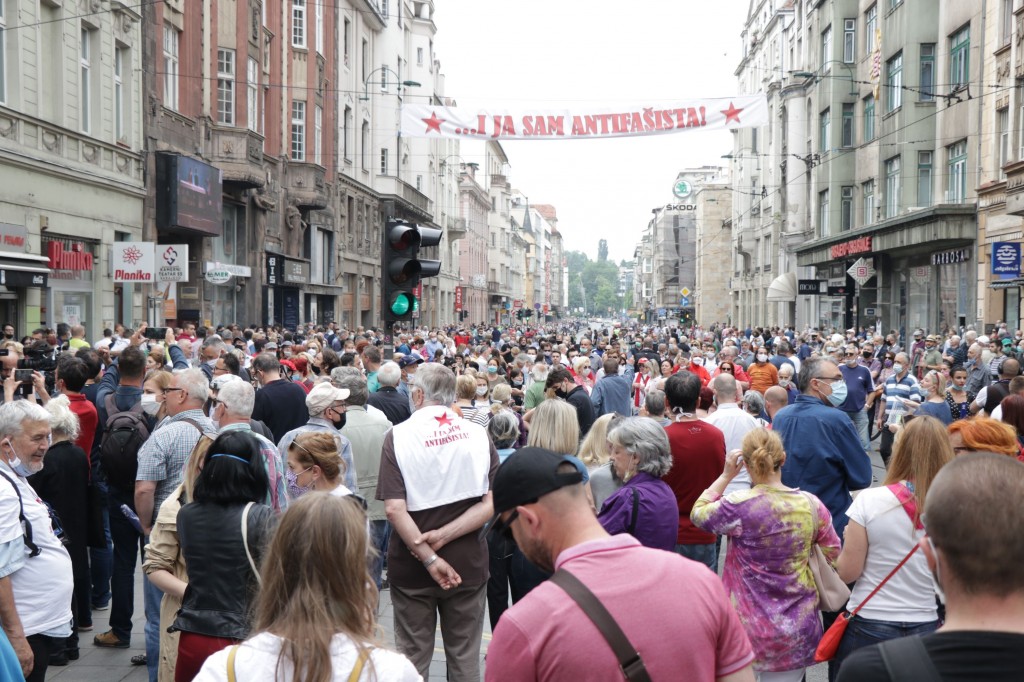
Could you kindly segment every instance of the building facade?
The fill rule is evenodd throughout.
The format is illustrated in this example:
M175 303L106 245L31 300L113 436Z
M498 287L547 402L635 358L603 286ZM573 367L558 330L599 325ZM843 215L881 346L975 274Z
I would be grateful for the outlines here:
M696 323L707 328L715 323L730 324L734 313L730 282L732 275L728 267L732 260L732 230L731 226L733 190L729 178L725 177L701 184L694 189L693 198L696 232L696 273L695 286L691 297Z
M136 241L141 237L145 174L142 112L143 36L141 18L135 7L116 3L107 11L97 12L87 3L38 3L21 0L1 0L0 5L0 185L4 188L0 195L0 316L21 334L62 323L83 325L90 340L115 321L138 322L145 317L144 288L134 284L115 285L107 273L115 242Z

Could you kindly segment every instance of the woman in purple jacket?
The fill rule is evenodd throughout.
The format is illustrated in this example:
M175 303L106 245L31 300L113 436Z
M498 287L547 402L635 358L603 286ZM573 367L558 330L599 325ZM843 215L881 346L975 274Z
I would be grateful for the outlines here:
M597 519L609 534L630 533L642 544L648 547L673 551L677 537L679 512L673 491L661 478L673 466L668 438L663 428L655 420L645 417L633 417L614 421L607 433L613 477L624 481L623 486L604 501Z

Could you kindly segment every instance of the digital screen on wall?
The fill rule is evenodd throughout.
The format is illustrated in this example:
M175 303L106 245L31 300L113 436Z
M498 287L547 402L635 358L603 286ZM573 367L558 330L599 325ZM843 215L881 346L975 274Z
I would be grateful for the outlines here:
M158 229L193 231L211 236L220 236L222 231L222 181L220 169L182 155L167 153L157 153L157 203L156 220Z

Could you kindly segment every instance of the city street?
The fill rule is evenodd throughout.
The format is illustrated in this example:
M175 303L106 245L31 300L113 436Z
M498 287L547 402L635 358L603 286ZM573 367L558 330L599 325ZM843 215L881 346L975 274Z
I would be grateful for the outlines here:
M131 657L144 652L142 608L141 568L137 574L135 617L131 649L103 649L93 646L91 642L93 636L106 630L109 611L94 611L94 631L81 634L81 659L64 668L50 668L46 680L58 680L62 682L145 682L147 678L145 667L135 667L130 664ZM382 594L380 623L384 645L394 648L394 633L390 591L385 589ZM446 680L446 668L439 628L435 642L435 651L428 682L441 682ZM875 479L872 485L877 485L884 476L884 469L877 451L877 440L872 442L872 460ZM825 682L827 678L827 665L822 664L809 668L805 682ZM484 631L481 652L482 666L491 637L490 627L485 616Z

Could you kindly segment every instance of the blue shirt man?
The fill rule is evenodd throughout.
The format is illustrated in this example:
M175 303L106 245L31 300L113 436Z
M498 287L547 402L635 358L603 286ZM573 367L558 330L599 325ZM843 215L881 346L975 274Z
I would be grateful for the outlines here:
M844 376L830 359L810 358L802 364L799 383L802 392L792 404L781 409L774 417L772 428L782 439L787 456L782 472L783 484L800 488L817 496L829 510L834 528L841 538L848 521L846 512L851 502L851 491L869 487L872 480L871 460L859 444L856 432L849 418L841 411L832 407L830 397Z
M873 380L869 369L860 364L857 347L850 345L845 352L845 361L840 367L847 389L847 399L838 407L846 414L857 430L859 439L866 453L870 446L867 414L865 410L867 395L874 390Z

